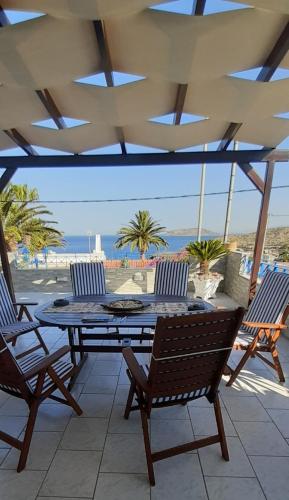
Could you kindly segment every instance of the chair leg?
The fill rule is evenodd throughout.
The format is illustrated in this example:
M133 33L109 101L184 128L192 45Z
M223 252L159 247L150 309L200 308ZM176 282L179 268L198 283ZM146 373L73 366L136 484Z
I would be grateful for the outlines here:
M236 379L240 372L243 367L247 361L252 355L252 352L249 348L245 353L237 366L233 372L229 380L226 385L227 386L231 386Z
M31 406L26 428L24 439L22 443L20 458L18 464L17 468L17 472L21 472L25 467L30 447L33 431L38 410L39 406L39 402L38 401L34 401Z
M147 415L143 408L140 409L141 415L142 425L144 441L146 456L148 472L149 480L151 486L155 486L155 478L154 474L153 463L151 453L151 449L149 435L148 424L148 420Z
M45 353L46 354L48 355L49 353L49 351L40 333L38 329L36 328L34 331L39 341L39 342Z
M47 371L49 375L57 386L69 404L74 410L77 414L77 415L81 415L83 412L82 410L76 401L71 394L62 381L56 374L52 368L50 367Z
M229 456L226 439L224 428L222 415L218 395L214 403L214 408L218 432L220 438L220 442L222 454L222 456L224 460L229 461Z
M281 364L279 358L277 349L275 345L275 344L272 343L270 346L270 349L275 367L276 371L277 371L280 383L281 382L285 382L285 378Z
M129 417L130 412L134 396L135 390L135 385L133 381L131 383L129 392L126 406L124 416L125 419L128 419Z

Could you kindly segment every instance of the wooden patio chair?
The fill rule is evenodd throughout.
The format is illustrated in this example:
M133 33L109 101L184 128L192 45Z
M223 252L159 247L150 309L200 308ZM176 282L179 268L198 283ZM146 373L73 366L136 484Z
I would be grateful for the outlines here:
M29 414L23 441L20 440L0 430L0 439L12 446L20 450L20 456L17 469L17 472L21 472L25 468L36 418L39 406L43 400L49 398L68 405L72 407L79 416L83 412L63 383L73 375L73 364L62 359L70 350L69 346L62 347L52 354L48 355L42 355L34 353L30 354L22 359L16 359L8 347L4 337L0 332L0 389L9 394L25 400L29 408ZM57 389L62 393L65 399L52 394Z
M188 280L188 275L189 267L187 263L180 262L166 261L159 261L156 266L156 271L154 289L154 294L159 295L172 295L176 296L183 297L187 296Z
M231 376L226 386L231 386L249 358L257 356L277 372L280 382L284 382L285 378L278 355L277 344L281 331L288 327L285 323L289 313L289 275L279 272L267 271L258 291L249 307L235 343L233 349L246 351L235 369L230 368ZM272 356L272 362L261 353L270 353Z
M150 366L147 375L143 367L139 365L131 348L124 348L123 355L128 367L127 373L130 379L131 384L124 416L127 420L131 411L140 410L150 485L155 485L153 462L219 442L224 460L229 460L229 458L218 395L218 388L224 368L226 364L243 317L244 310L240 308L235 311L217 311L170 317L159 317L157 322ZM205 396L214 407L218 433L214 435L191 442L156 452L151 451L148 427L148 422L152 409L166 407L174 405L184 405L188 402ZM136 396L137 405L132 406L134 396Z
M38 329L40 325L39 321L34 321L28 309L28 306L38 305L36 302L19 302L13 303L3 274L1 272L0 277L0 329L6 340L6 341L11 342L15 345L18 337L29 332L34 331L39 343L17 356L21 357L31 353L40 348L44 350L45 354L50 353ZM22 321L24 314L29 321ZM17 312L17 307L19 307L19 311Z
M165 295L170 296L185 297L187 296L189 267L187 263L170 261L161 261L156 264L156 269L154 287L154 295ZM147 333L147 329L142 327L141 333ZM151 333L152 329L149 329L148 333Z
M92 262L88 263L75 263L70 265L70 270L72 285L73 292L74 296L97 295L105 295L106 291L104 267L102 262Z
M70 271L73 293L73 295L79 297L91 295L105 295L106 293L105 275L103 262L92 262L88 263L75 263L70 265ZM120 333L118 328L112 331L108 328L106 329L112 333ZM81 343L81 329L79 329L79 339Z

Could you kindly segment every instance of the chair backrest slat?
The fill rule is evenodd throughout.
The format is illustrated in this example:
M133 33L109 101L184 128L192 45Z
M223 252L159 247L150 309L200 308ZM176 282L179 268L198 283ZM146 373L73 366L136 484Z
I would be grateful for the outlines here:
M31 392L28 384L25 380L24 375L21 368L17 362L13 354L8 347L6 342L2 334L0 332L0 389L4 390L4 391L20 393L25 397Z
M72 285L73 293L75 296L94 295L104 295L106 292L104 267L102 262L95 262L91 263L79 263L71 264L70 269Z
M203 394L215 394L225 365L229 356L244 314L244 309L240 308L233 311L216 311L170 317L159 317L157 322L148 379L153 397L175 396L181 394L189 395L193 392L199 391Z
M15 311L5 279L2 272L0 275L0 326L5 326L16 322L17 320Z
M245 321L268 323L279 323L286 308L289 303L289 275L279 272L267 271L258 291L249 307L248 311L245 317ZM253 328L246 328L246 331L252 334L256 334L258 330Z
M154 288L154 293L159 295L187 296L188 279L188 275L189 267L187 263L166 261L160 261L156 267L155 283Z

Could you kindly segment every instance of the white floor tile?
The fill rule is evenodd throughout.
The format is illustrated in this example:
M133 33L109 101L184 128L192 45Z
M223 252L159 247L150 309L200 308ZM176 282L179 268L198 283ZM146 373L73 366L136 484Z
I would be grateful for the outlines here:
M93 496L94 488L96 483L97 475L101 457L101 453L94 451L80 451L58 450L39 493L39 496L50 496L90 498Z
M249 478L232 478L206 477L205 480L208 492L209 500L243 500L246 498L250 500L266 500L261 488L257 479Z
M119 474L107 473L103 474L100 472L95 492L94 500L105 500L103 499L112 500L150 500L150 489L147 477L144 473L143 475L137 474Z
M248 455L281 456L289 456L289 447L286 441L273 423L257 422L235 422L236 429L244 447Z

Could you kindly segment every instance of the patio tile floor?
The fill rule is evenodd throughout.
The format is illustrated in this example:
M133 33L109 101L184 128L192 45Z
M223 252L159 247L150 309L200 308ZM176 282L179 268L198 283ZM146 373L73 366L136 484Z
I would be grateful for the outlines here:
M289 390L286 383L280 384L272 371L263 364L252 363L244 369L235 384L228 389L224 377L220 390L221 401L230 456L230 462L222 460L219 444L165 460L155 464L156 486L150 489L147 477L146 464L139 414L133 413L129 422L122 418L129 386L125 373L125 367L120 355L102 353L90 355L73 391L84 411L82 417L77 417L70 409L53 401L43 404L40 408L26 470L18 475L15 470L19 451L9 449L8 445L0 441L0 498L4 500L134 500L164 500L168 497L172 500L245 500L284 500L289 499L288 484L289 460ZM188 439L199 438L214 430L212 410L204 398L185 406L179 406L153 412L150 427L153 449L174 445ZM18 436L22 433L26 423L26 408L21 402L0 392L0 428ZM44 337L49 343L51 349L67 342L66 335L56 329L43 329ZM284 337L280 343L280 350L286 360L289 355L289 340ZM23 347L33 344L33 336L21 341ZM231 362L236 363L238 358L233 354ZM142 360L147 363L147 356Z

